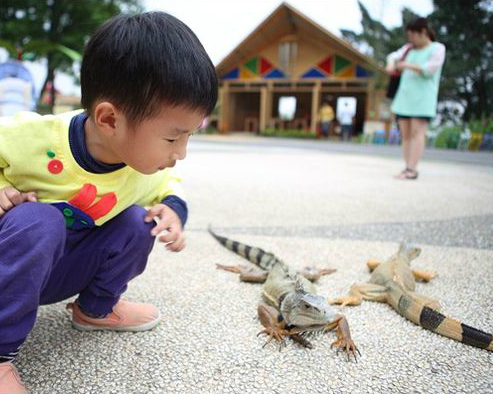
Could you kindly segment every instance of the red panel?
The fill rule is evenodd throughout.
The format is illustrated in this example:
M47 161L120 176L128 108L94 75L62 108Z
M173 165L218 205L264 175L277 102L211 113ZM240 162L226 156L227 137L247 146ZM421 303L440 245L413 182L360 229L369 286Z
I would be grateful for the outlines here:
M330 56L323 61L318 64L318 67L324 71L329 75L332 75L333 73L333 58L334 57Z
M273 65L265 59L261 57L260 60L260 74L262 75L267 72L273 68Z

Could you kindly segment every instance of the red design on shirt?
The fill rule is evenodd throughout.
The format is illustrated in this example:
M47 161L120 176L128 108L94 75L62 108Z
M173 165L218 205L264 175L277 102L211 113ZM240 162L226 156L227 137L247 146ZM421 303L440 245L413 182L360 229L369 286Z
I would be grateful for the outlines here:
M117 203L117 196L112 192L106 194L101 197L100 200L93 204L94 201L97 195L97 189L95 185L89 184L85 184L82 189L68 202L91 217L95 221L109 213Z
M53 159L48 162L48 168L49 172L53 174L57 174L61 172L63 169L63 164L60 160L54 159Z

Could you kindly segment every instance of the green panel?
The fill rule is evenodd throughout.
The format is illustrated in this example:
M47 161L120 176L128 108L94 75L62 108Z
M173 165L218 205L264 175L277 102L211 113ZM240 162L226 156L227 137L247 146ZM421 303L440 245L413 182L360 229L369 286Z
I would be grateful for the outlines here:
M337 73L343 69L351 65L351 62L344 58L340 56L336 55L335 58L335 73Z
M245 68L249 69L251 71L255 74L257 75L258 73L258 58L256 57L248 61L244 64Z

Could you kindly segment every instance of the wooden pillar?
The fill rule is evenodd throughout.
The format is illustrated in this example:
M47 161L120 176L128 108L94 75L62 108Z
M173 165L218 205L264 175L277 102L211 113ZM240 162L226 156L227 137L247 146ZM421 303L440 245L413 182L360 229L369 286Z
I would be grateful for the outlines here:
M229 113L230 105L230 99L231 99L229 90L229 86L227 82L224 82L222 86L219 87L220 112L218 123L218 127L220 134L224 134L228 132L230 127L229 122L230 117Z
M313 86L312 95L311 117L311 132L316 134L318 117L318 112L320 104L320 97L321 83L317 81L314 87Z
M263 131L270 126L271 121L272 105L272 88L270 84L266 86L261 88L260 97L260 118L259 131Z
M375 97L374 82L370 81L367 88L367 94L365 114L365 121L370 120L375 120Z

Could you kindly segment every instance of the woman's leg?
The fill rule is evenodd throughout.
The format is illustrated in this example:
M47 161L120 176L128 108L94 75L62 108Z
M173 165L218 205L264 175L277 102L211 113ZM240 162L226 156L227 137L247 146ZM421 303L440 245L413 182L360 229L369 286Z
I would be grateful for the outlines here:
M407 168L416 171L418 163L424 150L425 145L426 133L428 129L428 121L423 119L413 118L410 121L410 129L411 137L410 144L409 159L407 162Z
M405 119L401 118L398 120L399 128L401 133L402 143L402 147L403 155L406 167L409 168L409 164L411 148L411 136L410 123L410 119Z

